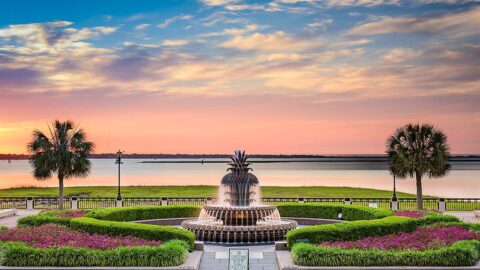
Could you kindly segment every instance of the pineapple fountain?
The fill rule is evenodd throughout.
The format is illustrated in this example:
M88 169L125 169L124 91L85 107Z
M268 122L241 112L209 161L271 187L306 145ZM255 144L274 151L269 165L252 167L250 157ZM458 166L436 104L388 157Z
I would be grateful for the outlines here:
M276 207L271 205L263 205L260 203L259 188L259 182L256 176L250 173L251 169L244 151L235 151L235 155L231 157L230 169L228 168L229 173L224 176L221 182L219 196L219 204L213 205L205 205L202 210L198 219L192 220L187 220L182 223L182 227L195 233L197 240L209 242L226 243L254 243L271 242L285 239L286 233L298 226L297 222L290 220L281 219L278 211Z

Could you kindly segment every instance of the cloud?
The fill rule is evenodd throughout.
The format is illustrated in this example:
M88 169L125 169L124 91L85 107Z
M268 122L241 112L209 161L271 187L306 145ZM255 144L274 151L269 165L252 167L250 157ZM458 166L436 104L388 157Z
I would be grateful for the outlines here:
M305 28L305 30L311 33L314 33L318 31L326 31L328 26L329 25L333 23L333 21L331 18L327 18L327 19L316 20L310 23L309 22Z
M56 22L42 23L11 25L0 30L0 39L3 39L7 45L0 48L0 50L21 54L57 53L64 52L68 50L79 52L83 49L86 53L95 51L95 49L91 48L90 44L82 41L84 40L104 35L110 34L116 31L116 28L110 27L98 27L77 29L69 27L72 23L65 21L58 21Z
M404 62L417 58L422 55L422 51L416 51L411 49L405 48L394 48L389 51L383 56L383 60L387 62L388 63L397 63Z
M162 29L166 28L168 26L173 23L177 21L184 20L189 20L193 18L193 16L192 15L187 15L183 14L167 19L163 22L156 26Z
M152 25L150 24L140 24L136 26L135 29L136 30L143 30L149 27L150 26Z
M233 36L242 35L256 30L260 27L259 26L255 24L249 24L242 28L226 28L225 30L218 32L213 32L200 34L197 36L202 37L212 37L216 36L235 35Z
M240 5L229 5L225 6L225 9L233 11L246 10L261 10L265 9L265 7L261 5L252 5L242 4Z
M6 90L14 90L20 88L31 87L36 88L40 82L41 76L42 74L38 71L26 68L10 69L4 68L0 68L0 82L1 88L4 88Z
M306 48L312 44L306 41L296 39L289 36L284 32L279 31L269 34L256 33L246 36L245 35L239 36L235 36L234 38L224 42L219 47L234 49L244 51L254 50L265 51L281 51L285 50L298 51Z
M477 26L480 25L480 8L472 8L472 9L460 12L450 13L428 17L383 17L377 21L365 23L357 26L349 31L350 35L364 36L381 34L402 33L410 33L414 32L427 33L443 33L450 37L465 37L480 34L480 28Z
M188 42L187 40L179 39L175 40L171 39L166 39L163 43L164 46L180 46L188 44Z
M326 0L325 2L326 6L334 7L338 7L359 6L370 6L389 5L396 5L402 2L399 0Z
M221 6L233 3L238 2L238 0L200 0L200 2L208 6Z

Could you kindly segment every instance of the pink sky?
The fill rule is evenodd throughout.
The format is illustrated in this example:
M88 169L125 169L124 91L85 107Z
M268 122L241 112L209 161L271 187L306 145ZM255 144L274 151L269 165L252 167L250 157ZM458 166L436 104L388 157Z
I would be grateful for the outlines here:
M230 153L236 149L244 149L250 153L277 154L384 154L386 140L397 128L408 123L430 123L445 131L454 154L480 154L480 27L480 8L475 1L398 1L290 1L270 0L260 5L241 0L215 1L211 0L191 1L183 5L160 1L156 7L151 1L139 1L114 9L104 3L82 4L74 12L58 4L54 8L33 2L40 11L25 8L13 2L0 10L0 153L26 153L25 147L34 129L46 130L48 121L69 119L80 124L97 146L96 153L113 152L120 148L128 153Z
M435 124L448 134L453 153L479 153L479 120L466 117L477 104L479 97L466 95L456 98L446 95L442 97L408 98L370 98L348 101L320 103L312 102L310 97L287 97L271 95L227 97L173 96L168 94L135 96L81 95L70 95L66 97L46 98L44 94L36 94L23 99L13 94L0 109L2 128L0 132L0 153L23 153L31 132L35 127L46 131L46 122L51 119L73 119L85 129L90 139L97 144L97 153L112 152L119 148L129 153L229 153L238 148L246 149L249 153L271 153L342 154L383 153L385 140L397 127L409 122L426 122Z

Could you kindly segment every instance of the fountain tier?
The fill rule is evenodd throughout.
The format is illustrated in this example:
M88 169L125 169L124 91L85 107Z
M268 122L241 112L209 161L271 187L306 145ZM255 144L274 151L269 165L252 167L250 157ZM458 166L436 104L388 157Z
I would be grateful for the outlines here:
M182 222L182 227L195 233L197 240L212 242L227 243L251 243L270 242L285 239L286 233L291 230L297 227L297 222L289 220L282 220L276 207L271 205L262 205L258 204L259 200L259 183L257 178L250 172L249 163L247 163L247 158L244 152L236 151L229 169L230 172L222 178L219 197L221 205L207 205L203 207L199 219L189 220Z

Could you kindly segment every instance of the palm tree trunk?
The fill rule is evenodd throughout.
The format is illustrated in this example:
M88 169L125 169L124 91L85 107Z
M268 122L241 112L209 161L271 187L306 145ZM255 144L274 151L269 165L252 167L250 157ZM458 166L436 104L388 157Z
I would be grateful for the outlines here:
M63 175L58 175L59 185L59 199L58 204L59 202L58 209L63 210L64 192L64 179Z
M422 174L421 174L418 172L416 172L416 179L417 197L417 209L419 210L423 210L423 202L422 185Z

